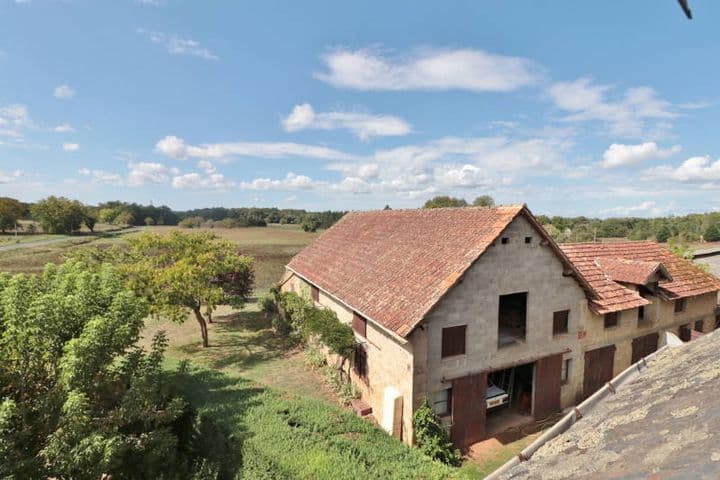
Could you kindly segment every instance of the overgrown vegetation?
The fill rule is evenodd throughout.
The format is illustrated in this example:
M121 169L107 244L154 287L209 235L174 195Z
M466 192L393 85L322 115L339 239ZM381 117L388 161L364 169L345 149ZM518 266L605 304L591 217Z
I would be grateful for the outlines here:
M162 334L156 335L149 354L134 346L149 308L147 302L125 287L124 280L114 267L106 264L93 269L79 262L68 262L60 266L48 265L41 276L28 277L23 275L0 277L0 439L0 478L64 478L95 479L104 476L115 478L230 478L236 468L232 461L232 442L229 436L208 418L197 415L187 402L170 387L162 367L163 354L168 342ZM205 448L212 441L213 449Z
M452 466L459 466L463 460L459 450L455 449L452 444L445 429L436 415L425 400L423 404L417 409L413 416L413 426L416 438L417 447L428 456L433 459Z

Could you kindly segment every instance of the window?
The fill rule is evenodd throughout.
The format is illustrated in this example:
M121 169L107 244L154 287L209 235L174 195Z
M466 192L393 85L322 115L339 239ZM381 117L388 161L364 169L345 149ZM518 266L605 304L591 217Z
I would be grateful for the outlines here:
M508 244L509 242L509 238L507 237L502 237L501 240L501 244Z
M644 321L645 317L645 308L644 306L640 306L638 309L638 322L640 322Z
M355 350L353 366L355 372L366 384L368 381L368 374L367 357L367 353L363 345L358 345Z
M611 312L613 313L609 313L605 314L604 319L604 328L610 328L618 326L619 314L618 312Z
M441 357L443 358L465 354L466 348L466 325L459 326L444 328L442 330L442 346Z
M714 329L716 329L720 328L720 313L716 313L715 320L715 324Z
M678 327L678 337L684 342L689 342L692 338L690 324L685 324Z
M703 320L699 320L694 323L694 330L698 332L704 332L704 322Z
M530 236L526 236L524 240L525 240L525 244L531 244L532 242L532 237Z
M353 331L360 335L361 337L366 338L367 324L367 320L355 312L353 312L352 327Z
M561 384L564 385L568 384L570 378L571 370L571 359L564 359L562 363L561 370Z
M311 287L311 297L313 302L319 302L319 291L318 287L312 286Z
M569 310L562 310L564 311L553 312L553 335L559 335L568 333L568 328Z
M451 415L452 399L452 388L442 390L438 391L432 394L431 407L436 415L441 416L447 416Z
M679 299L675 301L674 306L674 312L676 313L680 313L685 311L686 305L686 300L684 299Z
M498 329L498 347L502 348L525 340L526 334L527 292L499 296L499 302Z

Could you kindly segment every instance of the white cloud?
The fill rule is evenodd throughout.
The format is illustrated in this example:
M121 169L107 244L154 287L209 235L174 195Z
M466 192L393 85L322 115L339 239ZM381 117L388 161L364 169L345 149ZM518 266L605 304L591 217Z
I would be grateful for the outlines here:
M135 0L135 3L146 6L162 6L166 4L166 0Z
M499 55L476 49L419 49L405 55L390 57L374 49L351 50L340 48L328 53L322 57L328 71L314 74L317 78L336 87L360 90L458 90L505 92L536 83L539 79L534 62L525 58Z
M69 124L65 123L57 126L53 128L54 133L55 132L62 133L71 133L75 132L75 129Z
M179 159L184 159L189 157L203 159L223 159L235 156L266 158L303 157L338 160L349 159L354 156L325 147L287 142L268 143L256 142L239 142L191 145L186 144L183 139L173 136L167 136L156 143L155 151L172 158Z
M0 108L0 136L16 139L21 139L23 136L23 130L32 125L26 105L14 104L1 107Z
M164 164L152 162L130 162L128 165L130 170L128 177L128 184L132 186L141 186L147 184L165 184L170 182L172 176L180 175L178 169L165 166Z
M214 166L210 161L204 160L200 160L197 165L201 169L205 171L206 173L211 174L216 172L216 168Z
M64 143L62 146L63 150L67 152L74 152L79 150L80 146L79 144L75 143Z
M307 129L320 129L324 130L343 129L349 130L363 141L375 136L402 136L411 132L411 126L401 118L389 115L375 115L364 113L335 111L324 113L317 113L310 104L306 103L300 105L296 105L291 113L283 119L282 124L286 131L291 132Z
M621 97L610 100L607 95L613 90L613 86L596 84L587 78L581 78L574 81L556 83L548 89L549 96L556 107L569 113L564 120L577 122L598 121L608 124L609 134L625 137L639 137L647 134L648 121L656 122L652 126L661 131L670 127L668 122L678 116L677 109L669 102L658 97L657 91L650 87L637 87L627 89Z
M707 156L690 157L677 167L665 165L646 170L645 175L645 179L663 179L685 183L702 184L710 184L714 182L720 181L720 160L713 161Z
M101 170L91 170L87 168L82 168L78 170L78 174L85 176L90 177L92 183L96 184L115 185L122 185L123 181L121 175L108 172Z
M241 182L238 188L250 190L309 190L314 188L318 185L310 177L303 175L298 175L292 172L289 172L284 179L257 178L249 182Z
M634 215L647 214L655 212L659 210L655 207L656 203L653 201L645 201L638 205L632 206L623 206L605 209L600 211L601 214L606 215L622 215L620 216Z
M193 56L207 60L219 60L218 56L210 50L204 47L201 47L199 43L193 39L183 38L175 34L168 34L160 32L138 29L137 32L151 42L163 46L171 55L186 55Z
M654 142L648 142L636 145L616 144L614 143L604 152L601 164L604 168L611 168L635 165L653 159L663 159L681 151L683 147L676 145L668 149L662 149Z
M0 184L7 184L12 182L23 175L23 172L20 170L16 170L11 173L7 174L5 174L1 169L0 171Z
M65 84L58 86L54 89L53 94L55 98L64 100L68 100L74 97L76 92L69 86Z
M487 187L493 185L494 181L490 178L484 170L472 165L466 164L464 165L444 165L435 168L434 175L436 185L442 188L472 188Z
M207 189L223 191L231 187L235 186L235 183L227 180L225 178L221 173L211 173L204 176L197 173L189 173L183 175L175 176L172 181L172 186L177 189Z

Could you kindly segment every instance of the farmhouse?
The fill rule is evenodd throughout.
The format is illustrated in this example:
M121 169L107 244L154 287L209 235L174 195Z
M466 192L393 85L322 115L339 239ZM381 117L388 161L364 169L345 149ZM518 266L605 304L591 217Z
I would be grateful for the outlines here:
M333 309L341 320L351 324L360 344L354 359L352 377L373 415L387 431L412 444L412 414L426 398L450 429L454 444L464 447L506 428L508 424L542 419L581 400L637 359L657 349L664 338L659 332L672 330L689 339L693 330L706 332L715 328L714 314L720 281L654 243L584 244L557 246L525 205L492 207L351 212L291 260L282 281L282 291L293 291L312 299L316 306Z

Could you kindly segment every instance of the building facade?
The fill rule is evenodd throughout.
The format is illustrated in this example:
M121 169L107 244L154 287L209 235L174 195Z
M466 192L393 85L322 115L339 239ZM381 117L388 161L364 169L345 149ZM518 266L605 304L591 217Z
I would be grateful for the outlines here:
M650 242L624 243L624 249L596 251L600 244L556 245L524 205L512 207L354 212L347 215L291 261L280 288L311 298L318 307L333 309L340 320L353 326L359 345L350 375L381 426L407 443L413 442L412 414L426 400L449 427L453 441L462 447L483 439L508 422L541 419L578 402L636 360L661 346L664 331L672 331L687 339L695 329L707 332L714 328L714 314L720 282L685 261L664 255L670 252Z

